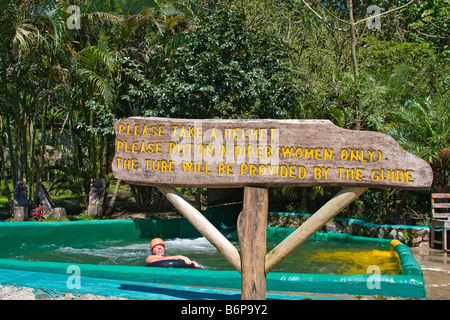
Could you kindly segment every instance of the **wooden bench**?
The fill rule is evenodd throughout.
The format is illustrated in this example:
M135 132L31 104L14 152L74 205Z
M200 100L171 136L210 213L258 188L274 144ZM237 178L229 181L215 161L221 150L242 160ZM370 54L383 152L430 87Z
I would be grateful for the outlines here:
M438 243L442 245L443 250L447 251L448 248L447 243L447 230L450 229L450 194L442 193L433 193L431 199L432 208L431 223L431 231L430 229L431 237L431 247L435 248L433 244ZM435 233L436 231L442 231L442 240L436 240ZM437 230L436 227L440 228Z

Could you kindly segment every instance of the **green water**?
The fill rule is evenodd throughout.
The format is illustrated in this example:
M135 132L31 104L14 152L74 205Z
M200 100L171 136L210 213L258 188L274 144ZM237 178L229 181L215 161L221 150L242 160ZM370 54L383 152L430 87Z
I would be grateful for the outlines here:
M297 249L275 268L273 272L315 273L324 274L338 274L367 273L368 265L379 265L383 274L401 274L398 256L391 251L384 248L373 246L322 241L315 241L309 240ZM82 263L106 265L121 265L142 266L146 257L150 255L149 240L140 240L138 241L112 241L100 242L88 247L59 247L55 245L45 246L38 248L26 248L5 258L27 260L78 263ZM205 269L216 270L233 270L232 266L226 260L205 238L189 239L165 239L167 255L184 255L197 262ZM268 240L268 252L278 244ZM237 241L231 241L237 247Z

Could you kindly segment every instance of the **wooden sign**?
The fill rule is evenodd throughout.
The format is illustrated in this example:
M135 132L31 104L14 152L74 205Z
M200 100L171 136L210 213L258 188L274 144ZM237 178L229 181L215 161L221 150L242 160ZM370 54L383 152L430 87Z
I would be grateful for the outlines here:
M432 183L432 169L424 160L407 152L390 136L376 132L347 130L338 127L328 120L203 120L131 117L115 123L116 140L115 145L115 156L111 166L115 177L128 183L142 185L188 187L213 187L274 186L350 186L383 187L407 189L429 189Z

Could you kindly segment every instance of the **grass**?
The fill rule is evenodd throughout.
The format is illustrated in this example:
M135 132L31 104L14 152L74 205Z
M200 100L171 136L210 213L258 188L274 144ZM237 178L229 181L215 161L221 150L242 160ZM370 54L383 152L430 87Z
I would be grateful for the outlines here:
M148 212L143 212L139 209L133 196L129 185L121 183L118 195L111 216L105 217L94 217L87 214L85 205L81 199L70 191L61 189L49 191L50 197L57 207L62 207L66 209L67 218L63 219L58 219L50 215L44 217L41 221L70 221L85 220L106 219L142 218L140 219L151 218L166 218L181 217L166 200L161 207L161 210L155 210ZM14 221L13 214L4 191L4 183L0 191L0 221ZM106 202L107 205L113 193L115 188L115 182L109 184L109 187ZM11 196L13 199L13 189L11 181L9 185ZM38 221L31 218L31 208L29 214L29 221ZM44 181L44 187L48 188L48 183Z

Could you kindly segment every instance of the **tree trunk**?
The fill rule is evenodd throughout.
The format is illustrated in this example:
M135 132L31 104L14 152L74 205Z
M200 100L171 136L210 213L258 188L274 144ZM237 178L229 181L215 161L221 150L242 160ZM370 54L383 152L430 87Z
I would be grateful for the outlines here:
M2 175L5 183L4 192L7 198L10 208L13 209L13 202L11 197L11 193L9 188L7 175L6 170L6 166L4 154L4 150L3 147L0 151L0 156Z
M200 188L196 189L195 193L194 194L195 199L194 203L194 207L199 211L201 212L201 190L203 189L198 189Z
M89 133L90 138L89 136L90 141L89 146L89 175L92 179L96 176L95 171L96 164L95 143L95 136L93 133ZM89 126L93 128L94 122L94 114L92 108L89 112Z
M351 54L352 58L353 72L355 79L356 80L359 76L359 72L357 63L356 52L357 41L356 36L356 28L354 19L353 8L353 1L349 0L349 14L350 22L351 42Z
M106 210L105 215L108 216L110 215L112 211L118 194L121 181L122 180L117 180L115 188L112 196L109 202L108 207Z
M29 173L30 177L29 181L34 181L35 179L36 174L38 174L40 170L39 167L37 167L35 159L35 144L36 128L35 121L37 116L36 112L33 118L35 119L29 121L29 125L30 147L30 163L29 167L30 169ZM31 203L33 197L36 198L36 194L37 188L32 188L34 187L33 183L30 183L29 190L29 202Z
M28 177L28 156L27 135L27 121L25 118L24 121L22 128L20 128L19 133L21 138L20 139L21 154L20 179L22 181L26 180Z
M396 209L398 215L401 215L401 213L403 210L405 206L409 195L409 191L407 190L405 190L398 205Z
M40 163L39 161L38 167L39 169L37 173L36 181L37 183L41 182L42 178L42 175L45 152L46 140L46 125L47 109L48 109L46 104L44 104L44 111L42 119L41 128L41 147L39 157Z
M18 179L17 168L17 161L14 153L14 149L12 139L11 130L11 126L10 122L9 117L6 117L7 125L8 146L10 159L11 170L12 182L14 187L17 183Z
M354 19L353 4L353 0L349 0L348 7L349 5L349 10L351 41L351 51L352 61L354 80L356 84L355 100L356 104L356 124L355 129L358 130L361 128L361 121L362 123L361 114L360 88L359 77L359 73L356 52L357 42L356 31L356 27Z
M303 210L307 210L308 208L308 189L307 187L303 187L302 189L301 200L301 206Z

